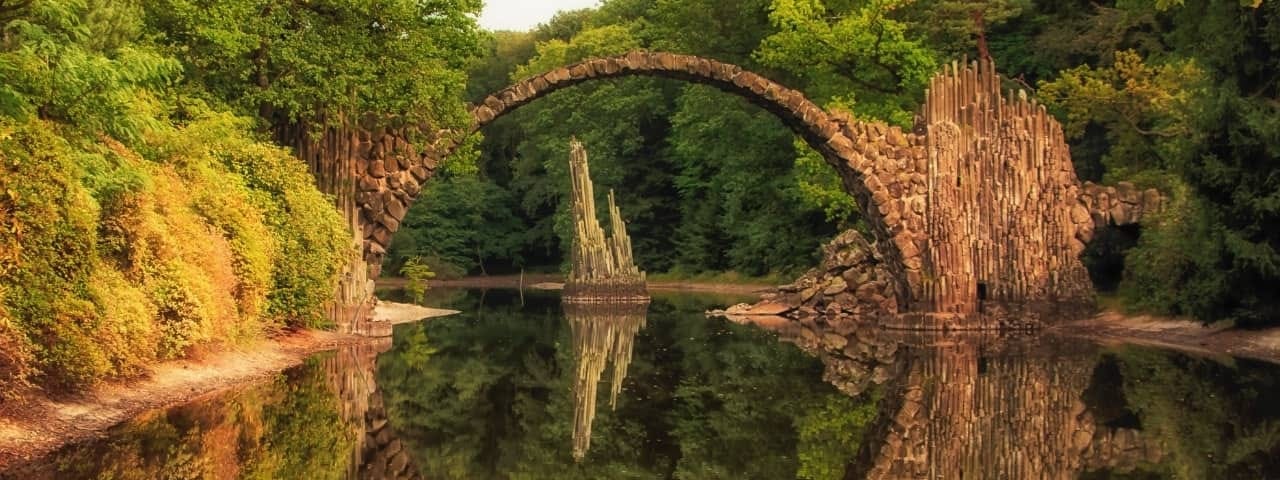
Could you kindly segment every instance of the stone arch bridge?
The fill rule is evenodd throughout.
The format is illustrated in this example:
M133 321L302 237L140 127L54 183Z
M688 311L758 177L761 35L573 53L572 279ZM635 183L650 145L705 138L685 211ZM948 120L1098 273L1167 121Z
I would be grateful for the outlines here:
M462 138L520 107L560 89L595 80L628 76L666 77L712 86L738 95L776 115L826 159L859 206L871 230L860 264L864 274L847 275L846 289L856 302L873 304L886 325L908 328L988 328L1006 324L1000 319L1068 306L1091 308L1093 288L1079 258L1097 224L1137 222L1142 213L1160 207L1154 192L1084 186L1077 179L1060 125L1026 94L1004 93L992 62L949 65L933 78L913 132L881 123L858 121L846 114L826 111L798 92L737 66L695 56L635 51L618 57L593 59L528 78L492 95L471 110L475 122L468 132L445 131L433 133L425 150L416 150L403 132L386 129L325 134L322 139L297 146L299 156L311 164L323 188L335 194L354 226L369 271L351 271L349 295L358 295L369 279L377 276L385 250L407 210L442 159L453 152ZM320 171L316 158L335 153L342 159L336 173Z

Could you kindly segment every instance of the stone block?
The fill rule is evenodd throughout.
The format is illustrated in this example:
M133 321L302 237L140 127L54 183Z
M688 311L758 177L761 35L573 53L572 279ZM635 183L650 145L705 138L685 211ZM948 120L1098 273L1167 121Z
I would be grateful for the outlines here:
M386 212L397 220L403 220L404 216L407 212L407 207L400 198L394 198L386 203Z
M384 163L382 160L374 160L370 165L368 172L369 176L376 178L382 178L386 176L386 171Z
M424 182L428 180L430 176L430 172L425 168L421 166L414 166L409 169L409 171L414 178L419 182Z

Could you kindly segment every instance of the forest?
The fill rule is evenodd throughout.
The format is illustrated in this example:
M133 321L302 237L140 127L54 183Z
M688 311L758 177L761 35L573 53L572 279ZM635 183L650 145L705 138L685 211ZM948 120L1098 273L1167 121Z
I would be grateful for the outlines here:
M339 212L277 135L282 130L419 125L458 129L470 121L466 106L517 79L584 58L641 49L690 53L738 64L800 90L821 106L910 128L927 78L954 58L991 56L1014 88L1025 90L1049 105L1066 128L1080 178L1159 188L1171 197L1170 208L1140 230L1118 228L1096 240L1086 259L1097 282L1131 309L1253 326L1280 320L1280 111L1280 5L1258 0L1146 0L1039 2L1024 0L606 0L596 9L564 12L530 32L486 32L476 24L481 0L319 0L284 3L267 0L0 0L0 398L31 385L58 391L135 374L150 363L291 328L325 326L322 312L346 263L361 254ZM421 259L441 276L563 269L568 234L568 138L575 135L588 146L598 192L616 188L642 270L674 276L729 275L784 281L816 263L819 246L845 228L863 228L862 216L817 155L767 112L716 90L660 79L636 78L587 84L554 94L484 130L440 168L396 235L384 271L394 272L409 259Z
M1280 104L1280 8L1273 2L1141 0L1133 1L769 0L606 0L598 8L565 12L529 32L490 32L482 41L483 54L468 63L467 99L473 103L523 77L580 60L638 49L687 53L734 63L802 91L821 106L910 128L928 78L951 60L991 56L1007 80L1006 88L1024 90L1046 103L1066 129L1076 170L1082 181L1127 182L1164 191L1172 201L1164 214L1140 228L1108 228L1092 243L1085 259L1095 283L1129 309L1255 326L1274 323L1280 316L1275 290L1280 277ZM784 282L818 262L818 246L846 228L862 228L856 206L818 156L769 113L735 96L707 87L661 79L635 78L587 84L551 95L485 128L475 161L456 164L427 188L393 240L385 271L393 271L408 258L424 258L443 276L562 270L570 236L567 201L567 138L576 135L587 145L599 190L616 189L641 268L673 278L756 278Z

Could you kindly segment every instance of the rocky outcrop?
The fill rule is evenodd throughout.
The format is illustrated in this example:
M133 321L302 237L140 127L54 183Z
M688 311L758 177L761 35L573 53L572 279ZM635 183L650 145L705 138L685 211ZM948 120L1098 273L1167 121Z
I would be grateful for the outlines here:
M893 273L888 264L879 257L874 247L856 230L847 230L823 247L823 259L820 265L803 275L791 284L780 286L777 294L766 294L761 303L753 306L741 305L730 308L728 314L757 314L780 315L795 319L822 316L833 322L856 318L862 321L876 321L896 314L898 305Z
M578 140L572 139L569 166L572 188L571 212L574 234L571 252L571 270L564 288L564 302L579 301L614 300L625 298L647 298L646 275L636 265L633 258L631 241L616 203L613 190L608 193L608 213L611 228L609 234L605 233L598 220L593 183L590 177L588 157L584 146Z
M1140 189L1128 182L1119 182L1114 186L1105 186L1085 181L1079 196L1081 207L1072 213L1080 226L1077 235L1084 243L1090 241L1095 229L1110 226L1122 226L1142 223L1144 217L1162 211L1167 200L1157 189Z

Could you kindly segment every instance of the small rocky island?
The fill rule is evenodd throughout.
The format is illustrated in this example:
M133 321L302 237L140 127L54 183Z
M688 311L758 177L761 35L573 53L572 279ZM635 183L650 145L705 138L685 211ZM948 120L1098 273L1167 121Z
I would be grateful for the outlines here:
M572 184L572 216L575 234L571 254L572 267L564 292L564 302L582 302L644 300L648 299L645 273L636 266L633 259L631 242L614 199L614 192L610 190L608 196L609 234L605 233L597 218L593 184L591 180L586 150L580 142L575 139L571 141L570 171Z

